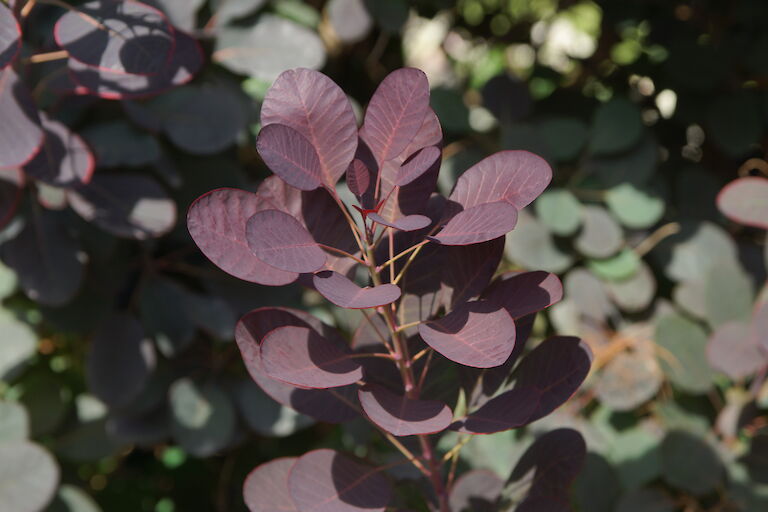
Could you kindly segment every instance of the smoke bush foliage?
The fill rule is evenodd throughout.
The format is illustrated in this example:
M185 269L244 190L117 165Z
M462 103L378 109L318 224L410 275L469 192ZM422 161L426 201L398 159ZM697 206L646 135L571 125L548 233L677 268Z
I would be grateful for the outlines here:
M250 282L275 286L298 282L314 290L338 307L361 311L359 326L349 342L336 330L302 311L268 306L246 314L236 325L236 339L249 374L274 400L325 422L345 422L361 415L404 456L396 462L384 451L363 462L328 448L272 461L253 469L244 485L244 498L251 511L287 510L312 511L382 510L398 503L393 486L401 463L411 463L423 478L422 494L435 510L477 510L477 502L498 509L537 510L568 508L568 489L586 454L580 434L564 428L542 438L525 453L506 483L484 473L469 473L456 480L456 461L460 448L475 435L520 428L551 413L574 393L590 371L591 351L576 337L552 337L524 354L535 314L562 298L560 279L547 272L495 273L503 255L505 235L515 227L519 211L536 198L551 181L551 168L542 158L525 151L502 151L487 157L463 173L447 198L435 192L441 160L442 129L429 103L429 87L424 72L409 67L389 73L372 96L359 130L347 96L332 80L318 72L301 68L283 72L270 88L262 105L258 152L276 176L267 178L255 193L236 189L216 189L199 198L188 210L187 227L197 245L208 258L227 273ZM460 434L454 449L438 454L434 441L449 432Z

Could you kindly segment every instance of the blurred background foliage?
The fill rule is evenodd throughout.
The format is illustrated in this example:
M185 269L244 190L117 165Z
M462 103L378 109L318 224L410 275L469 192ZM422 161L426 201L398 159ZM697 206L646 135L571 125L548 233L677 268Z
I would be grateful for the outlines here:
M135 173L158 178L178 209L176 228L161 238L137 242L60 210L61 191L39 186L28 210L42 209L55 250L41 247L19 259L25 210L1 232L0 297L0 506L18 486L37 489L38 502L21 502L19 510L149 512L245 510L239 489L248 471L263 461L320 447L338 447L365 456L369 440L357 420L340 426L318 423L272 401L248 378L232 338L235 319L252 308L268 304L303 308L347 331L358 323L352 312L331 312L315 295L297 287L268 288L237 281L212 267L194 247L183 222L190 201L210 189L226 186L253 189L268 173L255 150L259 104L272 80L284 69L302 66L322 70L349 92L358 112L386 73L401 66L421 67L430 77L432 104L443 124L445 144L440 184L446 194L459 174L488 154L503 149L526 149L545 156L555 169L552 187L526 211L507 241L504 269L544 269L562 276L565 300L536 319L534 338L560 333L583 336L595 353L594 370L583 389L560 410L526 430L478 437L462 451L462 462L506 474L536 434L564 424L582 431L591 453L573 491L574 509L587 512L768 511L767 354L749 341L754 325L765 319L767 248L765 231L733 224L717 211L715 199L721 187L739 176L766 174L766 130L768 118L768 3L762 0L415 0L152 0L177 26L199 38L210 60L195 82L147 101L118 102L88 98L38 98L55 116L80 132L97 154L98 173ZM25 53L56 49L51 30L62 8L39 4L25 20ZM56 261L46 279L70 279L72 293L45 293L29 261ZM32 66L30 81L43 81L51 69L45 64ZM456 440L446 435L440 446L451 447Z

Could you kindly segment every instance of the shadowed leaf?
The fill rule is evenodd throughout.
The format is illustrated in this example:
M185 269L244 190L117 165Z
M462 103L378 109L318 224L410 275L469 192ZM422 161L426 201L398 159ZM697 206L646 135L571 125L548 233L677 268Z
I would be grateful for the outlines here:
M3 121L0 125L0 168L22 166L31 160L41 148L44 136L41 126L36 105L16 73L11 67L0 72L0 117Z
M504 235L513 229L517 221L517 211L515 207L503 202L496 202L480 204L457 213L436 235L429 238L444 245L468 245L487 241Z
M491 399L478 409L452 425L451 429L464 433L473 434L490 434L524 426L531 422L532 414L536 411L540 394L536 389L530 388L516 387Z
M309 233L300 222L290 215L278 210L263 210L250 217L246 224L246 239L251 250L258 259L281 270L292 272L312 272L322 268L326 261L326 256Z
M405 436L437 433L447 428L451 422L453 414L449 407L444 403L433 400L418 400L395 394L380 385L368 385L358 390L358 396L363 410L370 420L386 431L396 436Z
M526 315L540 311L560 301L563 295L563 287L558 277L554 274L541 271L515 273L511 272L504 274L498 279L483 293L482 298L505 308L512 318L516 320Z
M453 246L440 248L445 251L445 260L440 262L441 302L445 305L447 310L452 310L456 305L466 302L480 294L486 287L497 269L502 258L505 239L501 237L483 243L466 246Z
M24 174L19 168L10 168L8 169L0 169L0 227L5 226L13 217L21 200L24 186Z
M330 301L338 306L351 309L361 309L377 307L392 303L400 297L401 291L398 286L391 284L385 284L373 287L361 288L344 276L336 272L330 271L323 271L314 275L313 283L318 292Z
M4 3L0 7L0 71L14 62L21 47L21 30L14 14Z
M234 408L227 394L213 381L201 386L185 376L171 384L168 395L172 415L171 430L174 438L184 450L197 457L209 457L218 452L228 445L235 432L236 419Z
M286 457L273 460L258 466L249 473L243 485L243 494L244 500L250 512L299 512L292 500L288 487L288 477L291 469L298 458L294 457Z
M44 114L41 119L45 134L42 146L34 158L25 164L23 169L26 174L36 179L57 187L68 187L86 184L90 181L95 169L95 160L90 150L81 137L69 130L67 126L60 122L50 119Z
M441 151L439 147L435 146L429 146L422 149L415 154L409 157L401 166L398 172L395 183L398 187L408 185L428 171L432 166L441 156Z
M691 493L697 496L707 494L720 485L725 475L723 466L717 453L708 443L688 432L674 430L668 433L661 445L662 467L664 480L671 485Z
M450 507L453 512L496 512L495 504L502 490L504 483L496 474L488 470L472 470L462 475L455 483L451 489L449 499Z

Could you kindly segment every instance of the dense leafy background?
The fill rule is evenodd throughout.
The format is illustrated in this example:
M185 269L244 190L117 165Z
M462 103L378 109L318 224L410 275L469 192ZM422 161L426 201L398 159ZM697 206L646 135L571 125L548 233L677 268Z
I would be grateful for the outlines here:
M200 40L207 61L192 82L152 98L126 101L62 95L61 61L28 64L29 55L58 50L52 28L66 10L40 1L21 24L25 35L16 67L49 119L47 131L70 127L94 152L96 169L90 188L63 193L64 183L46 180L45 165L34 166L22 192L16 170L0 170L0 218L14 214L0 236L0 332L0 502L17 503L20 510L48 509L68 512L127 511L245 510L240 485L255 464L321 447L339 448L364 457L366 438L355 421L337 427L318 423L274 403L249 379L232 338L237 317L267 303L304 309L348 331L358 317L333 316L316 295L295 287L261 288L225 276L197 251L180 219L195 197L220 186L253 189L269 173L255 150L260 104L272 80L287 67L321 68L361 106L388 72L404 65L425 69L432 85L432 103L447 135L440 183L446 194L461 170L500 149L529 149L548 158L556 174L549 190L523 213L508 239L505 269L520 268L558 272L565 285L565 300L536 319L534 338L554 333L578 334L593 347L596 369L573 401L525 431L478 437L463 449L460 466L485 467L504 476L537 435L564 425L579 429L590 453L570 498L579 511L762 510L768 500L766 409L768 405L765 286L768 257L765 227L726 219L730 199L717 193L736 177L766 173L768 42L763 26L768 7L762 0L721 1L525 0L314 1L154 0L177 27ZM55 175L83 177L78 161ZM753 203L765 205L766 197L736 196ZM100 75L97 89L115 92Z

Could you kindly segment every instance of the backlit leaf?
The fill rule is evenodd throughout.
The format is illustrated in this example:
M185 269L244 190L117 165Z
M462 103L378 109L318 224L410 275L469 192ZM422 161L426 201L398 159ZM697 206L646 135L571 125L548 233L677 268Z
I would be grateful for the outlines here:
M243 485L243 494L244 500L250 512L297 512L300 510L295 507L288 488L288 479L290 470L298 459L294 457L285 457L273 460L258 466L249 473Z
M408 158L400 167L395 184L398 186L405 186L412 182L429 170L436 161L440 158L441 152L440 148L433 146L429 146L424 148Z
M246 224L246 238L249 247L256 257L267 264L288 272L312 272L321 268L326 263L326 255L319 247L310 234L298 220L286 213L276 210L263 210L250 217Z
M461 211L451 218L441 231L429 238L444 245L468 245L488 241L504 235L513 229L517 222L517 210L514 206L502 201L481 204Z
M392 221L388 221L376 213L368 214L368 219L369 219L379 224L397 229L403 231L417 231L430 225L432 222L431 218L421 215L408 215Z
M257 143L258 152L271 170L290 185L301 190L312 190L323 185L325 179L318 154L313 146L303 135L292 128L279 124L266 125L261 131Z

